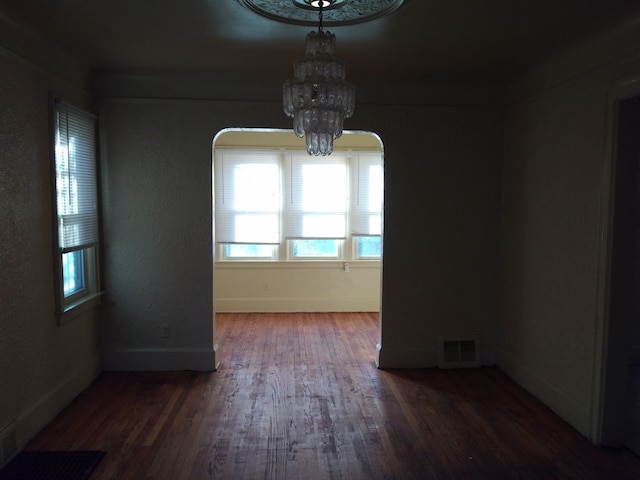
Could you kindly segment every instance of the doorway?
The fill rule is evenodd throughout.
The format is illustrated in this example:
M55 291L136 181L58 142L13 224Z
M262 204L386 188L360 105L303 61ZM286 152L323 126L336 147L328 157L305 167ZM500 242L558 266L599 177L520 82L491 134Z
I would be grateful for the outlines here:
M600 443L604 445L627 447L640 456L640 134L640 94L620 99L616 102L614 119L616 130L614 141L614 159L612 225L610 257L609 293L607 312L608 319L604 346L605 354Z
M299 312L376 312L380 318L382 291L382 249L384 170L382 141L372 132L346 132L335 141L333 155L325 157L310 157L306 152L305 143L289 130L231 128L220 131L213 140L214 286L214 333L215 329L215 313L263 312L268 313ZM344 200L346 230L332 238L326 234L331 225L323 224L316 233L303 232L300 228L313 227L313 216L321 219L327 212L312 211L307 219L300 199L314 194L315 189L321 200L312 208L322 208L333 204L332 198ZM267 194L251 212L235 210L235 198L245 198L242 185L251 193L257 191ZM260 231L240 233L238 225L248 214L265 219L265 223L250 222L253 226L260 225ZM337 187L319 189L325 165L333 169L328 183ZM331 218L335 219L342 210L332 207ZM270 232L276 241L257 237ZM278 215L274 228L266 220ZM275 208L268 207L271 198L277 198ZM345 188L344 197L340 197L337 185ZM297 217L302 210L303 219L295 224ZM266 183L276 186L265 191ZM260 175L252 173L259 165ZM259 209L263 207L272 209L265 213ZM306 189L307 179L312 188Z

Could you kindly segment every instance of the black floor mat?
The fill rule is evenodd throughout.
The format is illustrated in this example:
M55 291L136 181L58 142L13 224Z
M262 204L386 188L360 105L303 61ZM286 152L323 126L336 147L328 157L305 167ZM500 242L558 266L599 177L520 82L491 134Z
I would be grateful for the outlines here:
M0 471L0 480L88 480L94 470L106 453L99 451L22 451Z

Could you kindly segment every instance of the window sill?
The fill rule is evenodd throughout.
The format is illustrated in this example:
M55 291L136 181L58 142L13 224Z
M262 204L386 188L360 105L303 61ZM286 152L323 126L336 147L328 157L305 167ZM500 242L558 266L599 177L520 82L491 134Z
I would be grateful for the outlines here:
M101 303L101 298L104 292L100 292L90 295L88 295L65 307L63 311L57 313L57 321L58 325L61 325L96 307Z
M224 269L340 269L344 269L345 265L352 269L379 269L381 266L381 260L333 261L297 261L215 261L215 268Z

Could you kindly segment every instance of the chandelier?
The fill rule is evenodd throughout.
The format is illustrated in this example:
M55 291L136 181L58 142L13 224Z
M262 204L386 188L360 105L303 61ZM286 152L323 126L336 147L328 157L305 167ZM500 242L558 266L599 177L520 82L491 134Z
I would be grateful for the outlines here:
M296 135L306 139L307 152L311 155L330 155L333 150L333 141L342 135L344 119L352 116L355 108L355 87L345 80L345 65L343 60L334 54L336 39L335 35L323 29L323 8L331 6L337 0L303 0L310 6L319 9L319 24L318 31L311 31L306 37L306 52L304 57L294 62L294 76L283 84L283 109L286 115L293 118L293 128Z

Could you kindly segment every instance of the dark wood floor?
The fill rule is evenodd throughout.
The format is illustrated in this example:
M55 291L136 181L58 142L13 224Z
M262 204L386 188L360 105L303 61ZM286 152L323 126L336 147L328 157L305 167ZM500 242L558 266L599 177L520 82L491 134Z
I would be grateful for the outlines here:
M28 449L102 449L108 452L91 479L318 479L530 479L623 480L640 478L640 459L627 451L596 448L495 368L444 371L435 369L381 371L373 363L377 333L377 314L218 314L217 333L222 350L222 365L218 372L105 373L28 445Z

